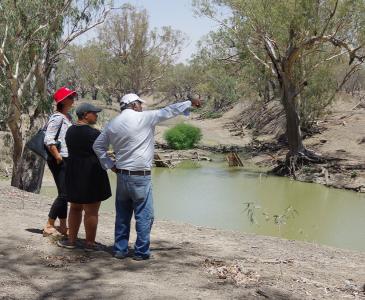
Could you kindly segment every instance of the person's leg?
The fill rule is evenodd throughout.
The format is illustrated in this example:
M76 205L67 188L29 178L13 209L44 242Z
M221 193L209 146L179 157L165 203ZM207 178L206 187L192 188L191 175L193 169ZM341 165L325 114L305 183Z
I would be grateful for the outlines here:
M68 221L69 229L68 240L70 244L74 245L76 242L79 229L82 220L82 216L83 204L71 203L70 205L70 209Z
M84 218L84 222L86 237L86 247L90 246L90 247L94 245L95 241L96 234L98 222L98 215L99 209L101 202L95 202L97 203L86 204L82 205L85 212Z
M115 206L116 208L115 231L115 239L114 248L116 255L124 256L128 254L128 245L130 233L130 226L131 218L133 213L133 209L130 197L128 191L126 179L126 175L118 174L117 177L117 185Z
M130 187L133 191L130 192L132 196L133 201L133 205L136 222L136 226L137 238L135 244L135 256L141 258L149 258L150 254L150 234L154 218L151 176L132 176L133 180L130 185Z
M57 217L59 218L60 222L60 226L58 230L63 234L67 235L67 211L68 203L66 183L66 172L67 158L64 158L62 163L60 166L60 171L58 176L59 188L59 195L58 200L59 198L57 209Z
M48 220L43 230L44 234L51 234L56 232L55 225L55 221L57 217L57 210L59 199L59 195L57 196L52 205L49 212L48 216ZM58 180L60 169L59 167L54 161L50 160L51 161L47 161L48 166L53 176L57 189L57 193L60 194L59 180Z

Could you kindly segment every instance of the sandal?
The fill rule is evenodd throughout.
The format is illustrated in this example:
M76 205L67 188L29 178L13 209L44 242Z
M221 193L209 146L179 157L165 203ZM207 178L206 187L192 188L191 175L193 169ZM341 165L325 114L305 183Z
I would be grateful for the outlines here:
M58 232L65 236L68 236L69 230L69 228L65 228L61 229L58 225L56 228Z
M50 227L45 227L43 230L42 235L43 233L43 237L47 237L54 234L58 233L58 232L55 227L54 227L48 226Z

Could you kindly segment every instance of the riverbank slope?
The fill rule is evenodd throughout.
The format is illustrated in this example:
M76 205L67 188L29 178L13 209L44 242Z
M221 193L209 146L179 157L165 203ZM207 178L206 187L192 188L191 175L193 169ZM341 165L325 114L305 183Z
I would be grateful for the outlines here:
M339 94L335 103L329 108L329 112L319 118L311 133L305 133L304 145L310 150L314 151L325 159L324 163L306 165L296 172L295 179L301 181L322 184L331 187L353 190L359 192L365 192L365 103L362 96L357 97L346 94ZM189 123L201 128L203 136L199 148L217 152L228 151L234 149L241 152L245 167L255 165L262 167L267 170L273 169L279 161L283 161L288 151L287 144L278 141L285 131L285 120L280 103L274 101L262 107L252 107L252 103L243 101L238 103L230 110L217 119L200 119L198 115L193 113L189 119ZM160 144L164 144L163 134L166 129L179 122L187 120L183 117L167 121L156 127L156 141Z
M85 253L82 249L68 250L58 248L55 244L56 237L48 238L42 237L41 230L52 200L45 197L28 193L9 187L2 183L0 187L1 232L0 257L0 298L9 299L152 299L360 299L365 298L364 288L365 278L365 253L320 246L313 244L212 229L164 221L156 221L153 229L151 246L153 257L150 261L136 262L130 259L118 260L112 257L113 231L114 214L101 212L97 239L103 246L103 252ZM132 232L132 241L136 238Z

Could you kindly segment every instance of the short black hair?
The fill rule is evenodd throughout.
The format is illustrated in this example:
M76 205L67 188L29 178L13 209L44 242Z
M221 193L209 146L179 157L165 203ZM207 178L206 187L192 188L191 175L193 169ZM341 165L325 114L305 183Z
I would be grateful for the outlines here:
M80 114L77 114L77 116L78 120L82 120L88 112Z
M57 111L62 111L64 107L64 103L62 102L60 102L56 104Z

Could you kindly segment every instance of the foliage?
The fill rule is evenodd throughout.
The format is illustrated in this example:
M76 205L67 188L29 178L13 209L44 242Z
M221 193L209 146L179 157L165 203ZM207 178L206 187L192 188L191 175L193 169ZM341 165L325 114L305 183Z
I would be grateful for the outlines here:
M254 1L246 0L194 0L198 12L215 20L220 24L220 29L211 35L211 43L206 46L206 51L214 58L247 70L254 80L256 86L265 91L265 81L274 82L272 86L276 89L284 108L286 119L286 132L289 144L290 156L299 153L307 153L303 144L300 129L300 115L306 126L327 106L337 90L341 89L346 81L359 70L365 57L364 46L365 1L335 0L318 1L312 0L271 1L267 0ZM343 72L341 80L329 80L323 83L323 79L328 79L335 74L336 65L341 64L345 66L345 56L347 65ZM228 17L220 19L218 13L222 7L226 7L229 11Z
M179 150L184 149L190 149L194 147L200 140L202 136L201 129L189 124L181 123L171 128L165 132L164 137L168 144L170 148Z
M58 1L54 0L46 1L37 0L31 1L20 1L2 0L0 5L0 93L2 102L0 109L1 113L6 112L6 122L11 132L13 140L13 160L12 185L30 191L39 190L41 179L43 161L35 161L31 154L27 156L27 151L24 151L24 142L44 120L45 114L50 111L52 103L51 94L55 87L50 79L55 65L63 51L74 39L88 30L103 22L108 12L104 0L72 0ZM34 189L27 184L33 185L32 180L38 186ZM38 168L31 168L25 164L30 164ZM38 174L32 174L38 171Z
M225 111L232 107L233 104L238 101L241 96L239 89L240 79L229 66L199 55L197 55L189 65L179 64L168 69L166 79L159 85L158 89L163 99L178 101L184 99L188 99L191 95L196 94L200 95L205 100L204 109L200 117L209 118L219 117Z
M166 71L166 78L159 84L157 89L159 94L163 100L169 100L180 101L184 99L188 99L192 95L198 92L198 86L202 83L204 79L203 70L197 66L181 64L171 65Z
M106 55L107 55L106 51L101 48L96 42L91 42L84 46L79 46L73 45L68 47L66 55L64 55L56 67L55 77L57 86L68 86L77 90L81 97L81 98L85 98L86 94L90 94L93 100L96 100L101 85L103 81L101 74Z
M126 93L132 92L140 95L152 93L160 82L167 78L167 70L180 52L184 37L180 31L173 30L169 27L163 27L159 29L150 29L149 18L146 10L137 8L127 3L117 12L109 16L105 23L99 29L97 37L88 45L69 48L68 55L63 62L66 68L61 65L56 75L56 79L61 82L71 81L73 85L77 86L83 94L91 93L95 99L98 91L109 104L113 99L118 99Z

